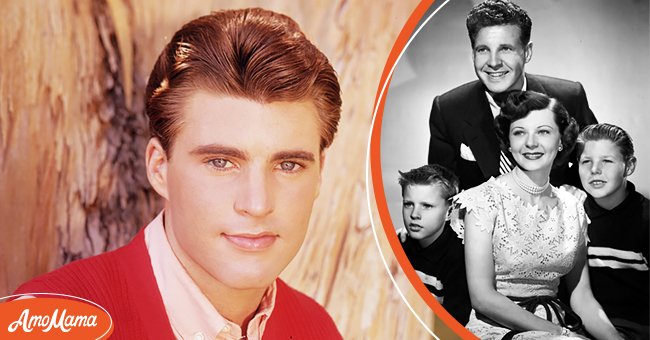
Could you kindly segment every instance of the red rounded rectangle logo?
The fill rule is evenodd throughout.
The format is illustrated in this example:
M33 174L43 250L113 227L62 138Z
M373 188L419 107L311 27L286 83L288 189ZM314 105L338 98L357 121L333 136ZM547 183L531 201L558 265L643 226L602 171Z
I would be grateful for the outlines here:
M31 293L10 296L1 298L0 302L11 298L11 301L0 303L0 338L5 339L107 339L112 333L114 328L112 318L104 308L94 302L78 297L63 294L43 293Z

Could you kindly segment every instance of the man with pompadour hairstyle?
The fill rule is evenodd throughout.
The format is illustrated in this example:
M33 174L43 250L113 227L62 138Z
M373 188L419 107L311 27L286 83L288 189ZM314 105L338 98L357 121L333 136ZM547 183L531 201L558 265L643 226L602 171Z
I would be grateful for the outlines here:
M146 113L149 117L151 136L145 152L147 176L151 185L164 199L164 210L127 245L114 251L72 263L22 285L15 293L24 294L39 292L63 293L88 299L104 307L115 321L114 339L340 339L341 335L325 309L312 299L290 287L278 277L297 253L305 238L314 202L319 192L325 151L332 142L340 119L341 99L337 76L327 58L308 40L294 21L287 16L258 8L220 11L195 19L183 26L165 47L153 68L146 90Z
M526 12L515 3L505 0L487 0L474 6L468 15L466 22L471 45L474 68L478 80L462 85L434 98L429 121L430 133L428 164L440 164L452 170L459 177L461 189L471 188L484 182L489 178L510 171L515 164L509 153L500 151L493 121L499 113L498 94L514 90L530 90L546 94L559 100L581 127L597 122L588 104L584 89L580 83L556 78L525 73L524 67L532 58L533 44L530 40L532 21ZM567 164L552 169L550 181L555 186L566 184L581 188L576 165Z

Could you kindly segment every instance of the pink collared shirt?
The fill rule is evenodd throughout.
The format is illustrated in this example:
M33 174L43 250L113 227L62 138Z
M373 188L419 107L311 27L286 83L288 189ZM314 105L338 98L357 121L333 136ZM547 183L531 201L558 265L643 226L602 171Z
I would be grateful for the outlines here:
M179 339L205 340L210 339L238 339L261 340L267 322L275 305L276 291L276 285L275 281L266 291L260 303L258 310L248 325L247 334L243 334L240 326L224 318L213 306L194 282L174 254L166 236L163 224L163 211L145 228L145 241L153 269L154 274L174 335Z

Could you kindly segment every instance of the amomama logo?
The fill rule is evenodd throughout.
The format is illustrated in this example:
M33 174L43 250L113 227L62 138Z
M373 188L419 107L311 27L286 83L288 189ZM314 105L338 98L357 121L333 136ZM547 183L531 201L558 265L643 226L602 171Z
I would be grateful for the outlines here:
M113 324L111 316L104 308L93 302L82 298L60 294L31 293L33 294L13 295L0 299L0 338L5 339L106 339L113 333ZM7 302L2 302L10 299L14 299Z

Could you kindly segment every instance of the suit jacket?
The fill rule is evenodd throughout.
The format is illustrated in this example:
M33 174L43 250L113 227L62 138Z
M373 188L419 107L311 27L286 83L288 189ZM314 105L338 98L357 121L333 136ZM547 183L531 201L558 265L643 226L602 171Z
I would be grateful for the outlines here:
M455 172L459 178L461 189L471 188L482 183L491 177L499 175L499 165L500 149L493 122L494 120L485 92L485 86L477 80L458 87L434 99L429 123L430 129L430 138L428 158L428 164L440 164ZM586 125L598 123L589 107L583 87L580 83L544 76L526 74L527 90L544 93L559 100L582 129ZM582 188L575 163L570 169L568 163L551 171L551 183L556 186L563 184L569 184ZM470 148L476 161L470 161L462 158L460 153L461 143ZM576 163L574 156L570 156L570 162Z

